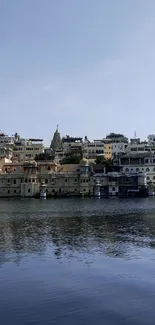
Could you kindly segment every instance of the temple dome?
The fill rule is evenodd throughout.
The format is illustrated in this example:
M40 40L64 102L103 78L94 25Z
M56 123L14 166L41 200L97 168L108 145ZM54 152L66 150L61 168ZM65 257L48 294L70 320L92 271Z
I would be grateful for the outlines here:
M89 161L85 158L84 158L80 161L80 165L83 166L89 165L88 162Z

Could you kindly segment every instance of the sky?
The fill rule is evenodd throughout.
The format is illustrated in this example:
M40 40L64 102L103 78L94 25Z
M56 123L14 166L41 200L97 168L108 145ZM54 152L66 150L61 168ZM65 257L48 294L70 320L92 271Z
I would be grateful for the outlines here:
M10 135L17 132L23 137L31 138L35 137L42 138L48 146L58 123L61 135L83 136L87 135L89 139L97 139L105 137L109 132L117 132L122 133L129 137L133 137L135 130L138 137L145 139L149 133L155 133L155 0L0 0L0 129Z

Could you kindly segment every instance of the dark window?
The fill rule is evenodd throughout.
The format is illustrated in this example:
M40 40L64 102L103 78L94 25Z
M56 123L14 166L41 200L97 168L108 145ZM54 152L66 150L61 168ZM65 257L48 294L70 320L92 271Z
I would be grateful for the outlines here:
M48 168L49 171L51 169L49 165Z
M32 179L33 184L35 181L35 179Z
M21 183L23 183L23 179L21 179Z
M145 163L148 163L149 162L148 159L145 159Z
M30 189L28 189L29 194L30 193Z
M65 179L65 183L66 182L69 180Z
M45 183L47 184L48 183L48 179L45 179Z
M146 171L149 172L151 170L148 168L146 168Z
M10 192L10 190L8 190L8 195Z
M85 179L83 179L83 183L85 183Z
M14 190L14 193L16 193L16 190Z
M53 188L52 193L55 193L55 190Z
M25 183L27 183L27 179L25 179Z
M16 184L16 180L14 179L13 183Z
M84 188L83 191L86 191Z
M114 188L113 186L112 191L115 191L115 187Z
M29 184L31 181L31 179L29 179Z

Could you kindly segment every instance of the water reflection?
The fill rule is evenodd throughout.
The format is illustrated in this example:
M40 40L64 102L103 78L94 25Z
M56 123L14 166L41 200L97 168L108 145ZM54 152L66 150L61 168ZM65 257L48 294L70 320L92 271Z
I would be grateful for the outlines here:
M103 210L95 213L89 213L90 209L89 200L77 214L79 204L78 200L71 206L72 201L69 201L68 211L68 215L63 215L63 209L58 210L59 200L54 203L57 208L54 212L50 212L51 207L50 203L44 206L44 210L41 211L37 201L33 202L33 210L30 202L31 207L30 211L24 210L20 211L21 203L16 205L16 212L14 204L11 211L11 200L8 207L8 202L6 203L8 212L1 213L0 226L0 263L12 260L19 263L21 258L27 254L43 254L49 248L56 258L63 256L70 257L73 253L74 258L80 254L100 254L122 258L128 258L135 253L137 249L145 247L154 249L155 243L155 219L153 211L147 213L137 212L137 214L131 210L129 215L127 209L124 214L118 213L119 205L117 201L111 204L115 204L117 213L113 212L107 215ZM111 201L107 201L110 209Z

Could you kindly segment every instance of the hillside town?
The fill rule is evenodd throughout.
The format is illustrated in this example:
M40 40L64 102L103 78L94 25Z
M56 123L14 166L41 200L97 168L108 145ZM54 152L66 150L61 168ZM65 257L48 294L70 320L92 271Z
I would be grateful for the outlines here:
M41 197L41 195L48 197L83 196L101 196L106 197L113 196L124 197L135 196L144 197L150 195L154 195L155 187L155 135L148 135L146 142L141 140L135 136L129 140L124 134L111 133L104 138L91 141L86 137L74 137L67 135L62 138L57 126L49 147L45 147L43 143L43 139L36 139L32 138L26 139L16 133L12 136L8 136L3 132L0 133L0 197Z

